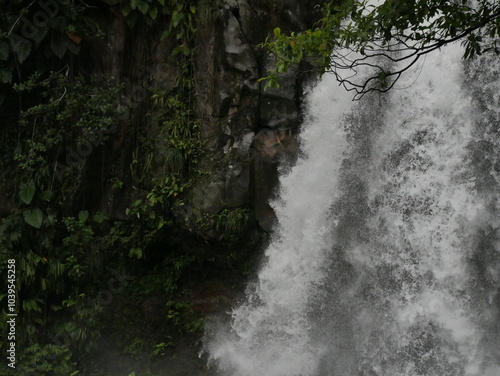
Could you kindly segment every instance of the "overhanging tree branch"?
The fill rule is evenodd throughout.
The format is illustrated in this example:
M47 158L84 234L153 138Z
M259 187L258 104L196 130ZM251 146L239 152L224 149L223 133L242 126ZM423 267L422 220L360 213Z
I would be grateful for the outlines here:
M325 15L315 29L288 36L282 35L279 29L275 30L275 40L263 43L277 58L276 69L269 73L267 86L276 86L279 74L286 71L291 64L295 64L305 59L312 61L321 73L332 73L344 88L355 93L354 100L359 99L371 92L386 92L392 89L401 76L413 66L424 56L453 42L461 41L464 48L464 58L470 58L477 54L490 51L500 53L497 43L500 32L500 5L498 1L479 0L474 7L467 4L459 4L451 0L416 0L412 2L405 0L387 0L377 7L353 0L345 0L341 6L326 4ZM367 77L366 68L371 72Z

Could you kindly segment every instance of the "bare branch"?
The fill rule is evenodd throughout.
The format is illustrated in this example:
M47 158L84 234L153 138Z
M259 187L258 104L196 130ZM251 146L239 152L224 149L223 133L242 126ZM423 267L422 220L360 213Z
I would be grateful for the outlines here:
M326 71L334 74L339 83L348 91L355 91L354 100L358 100L370 92L386 92L392 89L403 73L410 69L423 56L456 41L461 40L500 17L500 11L483 19L478 23L458 32L453 36L449 37L449 31L441 30L434 32L434 37L428 40L432 43L427 44L421 39L417 39L413 36L402 33L393 37L394 42L385 42L383 38L371 41L363 46L363 55L359 56L360 47L349 49L347 54L335 50L332 56L330 67ZM358 71L361 67L374 69L374 73L366 79L362 79L359 83L355 78L358 76ZM393 68L395 64L405 63L402 67L392 71L384 66L384 61L390 64ZM347 77L342 76L339 71L351 70L353 74ZM359 53L352 59L348 58L355 53ZM469 10L470 8L464 6L463 8Z

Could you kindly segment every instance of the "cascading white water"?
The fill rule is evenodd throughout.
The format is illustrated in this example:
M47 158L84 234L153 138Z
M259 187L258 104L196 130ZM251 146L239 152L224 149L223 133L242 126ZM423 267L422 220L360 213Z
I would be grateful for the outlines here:
M343 128L336 125L341 122L343 113L327 111L333 104L340 109L350 109L352 102L342 89L332 90L333 81L324 80L311 95L310 108L311 117L300 138L303 155L289 174L281 177L280 199L273 204L279 222L271 243L266 252L266 262L259 274L258 281L248 289L247 302L234 309L230 332L221 331L210 347L211 356L219 361L220 368L234 374L242 376L311 374L317 366L317 359L323 350L312 341L309 334L311 324L308 315L309 298L322 283L325 275L324 269L333 245L331 230L333 223L330 208L337 197L336 191L340 166L346 146Z
M233 310L229 326L220 328L207 344L209 356L224 376L500 376L500 222L498 216L500 205L500 70L493 59L484 58L468 64L461 62L461 46L448 46L445 52L429 55L422 70L409 73L396 89L385 95L366 95L360 103L351 102L351 94L340 89L332 77L326 76L309 95L308 114L300 139L302 154L295 166L280 181L280 199L273 204L279 221L256 282L248 288L246 301Z

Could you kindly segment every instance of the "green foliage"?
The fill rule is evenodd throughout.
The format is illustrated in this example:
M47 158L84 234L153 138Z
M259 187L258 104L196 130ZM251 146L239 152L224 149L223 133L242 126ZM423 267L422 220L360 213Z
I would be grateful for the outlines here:
M197 257L189 252L173 252L164 245L166 234L175 231L173 211L181 207L203 148L200 138L199 125L193 111L193 40L196 10L194 1L131 0L120 3L131 8L127 18L143 17L148 24L155 22L176 45L168 61L178 66L179 73L175 89L169 92L157 92L151 99L145 119L153 127L141 127L146 130L157 127L162 137L151 142L151 135L134 131L131 138L137 137L130 170L109 180L109 185L115 194L131 183L134 196L127 213L131 217L127 221L108 218L89 197L94 184L94 163L99 157L108 158L106 144L116 126L126 121L118 105L122 87L107 76L89 76L70 56L78 53L80 40L102 36L95 20L88 17L98 5L81 2L58 2L60 8L32 38L22 35L23 16L29 19L40 10L38 2L29 3L15 0L6 3L0 15L0 107L3 115L0 133L0 183L3 192L11 192L3 200L7 207L7 215L0 219L0 273L6 274L6 259L13 258L19 271L16 282L19 306L17 346L24 351L19 353L20 375L77 375L77 361L94 347L101 331L104 306L98 300L100 291L112 287L100 283L116 277L106 266L140 270L146 276L130 286L128 292L137 301L149 293L161 293L178 302L183 291L182 285ZM175 325L184 333L192 333L201 327L201 319L188 307L172 305ZM164 248L160 249L161 271L142 270L161 241ZM172 343L166 340L152 349L148 342L147 350L160 357ZM0 318L5 322L5 297L0 294ZM126 351L137 352L141 344L132 342ZM109 5L118 4L117 0L106 0ZM1 327L0 336L5 339L5 329Z
M170 301L166 304L169 309L167 316L167 320L172 323L173 326L176 327L180 334L193 334L202 331L204 327L205 323L205 319L202 315L195 311L191 304L188 302L183 301L179 302Z
M38 208L35 208L31 210L27 210L23 211L23 216L25 220L26 223L38 229L41 227L43 219L43 215L42 211Z
M11 202L10 214L0 220L0 270L5 273L6 258L14 258L19 271L16 287L19 294L18 324L21 329L16 339L19 348L28 348L27 353L19 355L25 359L26 374L54 375L74 374L74 358L69 358L74 351L90 351L99 335L99 326L97 320L102 309L100 305L88 304L88 297L96 293L92 280L99 272L102 276L101 255L103 248L120 250L131 246L124 232L112 224L103 213L78 210L71 215L63 215L64 207L75 192L80 182L80 174L86 163L86 155L76 158L63 176L53 169L53 162L59 158L64 162L69 150L78 150L78 145L85 141L97 147L105 141L110 129L121 116L114 103L119 87L98 79L87 79L80 75L70 76L68 69L46 74L38 73L12 86L19 98L21 110L17 122L10 118L2 130L2 156L0 160L2 177L15 193L5 199ZM61 334L66 340L62 345L53 339L53 333ZM62 178L72 176L71 180Z
M165 170L170 172L180 174L185 168L189 169L197 160L201 156L202 148L202 144L199 132L199 124L195 118L190 107L183 100L182 96L170 96L165 92L154 94L152 98L159 111L158 116L161 123L162 132L165 136Z
M128 19L129 26L134 26L139 16L143 16L149 25L155 21L159 15L164 15L168 14L168 9L165 5L165 0L130 0L126 1L122 8L122 12L124 16Z
M242 208L236 208L234 209L225 209L216 216L215 220L215 224L216 230L220 233L222 238L226 240L236 240L238 237L246 228L248 220L248 209Z
M172 211L183 205L182 195L189 187L191 183L189 176L192 168L197 162L202 153L202 144L200 140L199 125L193 113L192 106L193 101L192 45L195 29L195 18L196 8L193 1L164 0L130 0L130 4L126 4L123 9L125 15L132 18L132 25L136 22L135 11L139 10L145 15L145 8L158 7L158 15L167 20L168 27L160 38L169 38L177 43L169 58L178 68L179 72L177 76L175 89L170 91L156 91L151 98L153 107L148 114L148 121L158 126L158 133L163 137L153 143L147 134L138 135L138 143L130 167L134 188L142 193L125 212L145 224L145 236L150 239L167 224L172 224ZM142 252L138 246L131 251L130 256L139 258ZM150 23L155 19L150 17L146 22Z
M326 4L324 9L325 17L318 22L315 28L288 36L275 29L274 37L266 41L263 45L274 53L277 59L276 66L267 77L267 87L277 87L279 74L288 70L291 64L297 64L305 59L314 64L320 72L332 72L347 90L354 90L357 98L371 91L386 91L392 88L401 75L421 57L454 41L461 41L464 48L464 58L471 58L475 55L487 52L500 53L498 38L500 31L500 3L486 0L480 0L473 6L465 1L456 2L449 0L438 1L420 0L409 2L401 0L387 0L377 6L371 5L366 1L347 0L338 5L334 2ZM367 79L356 80L357 70L363 66L370 66L375 74ZM346 70L351 71L347 76L340 73ZM394 67L396 61L403 65Z
M194 32L196 31L195 20L196 7L194 1L165 0L131 0L121 8L132 26L136 22L138 11L146 17L146 22L150 23L160 16L167 21L167 27L160 39L169 38L177 43L168 59L177 66L179 72L177 76L175 89L170 91L156 91L151 98L153 106L148 115L148 120L159 127L158 132L162 135L162 139L153 144L147 135L139 135L137 148L130 166L134 187L142 193L125 213L145 223L147 235L150 239L167 224L171 224L171 211L183 205L182 195L190 186L189 174L201 155L203 145L200 140L199 125L192 111L193 98L192 47ZM157 8L152 17L148 12ZM139 252L131 252L137 257Z
M154 357L160 357L165 355L167 350L168 349L176 345L175 344L172 340L171 342L172 337L170 336L167 338L171 341L166 342L162 342L154 345L153 350L151 355Z
M162 34L161 39L169 37L174 37L177 42L177 45L173 51L172 56L179 54L189 57L192 52L192 41L194 33L196 30L195 23L196 3L193 1L189 1L169 0L169 6L171 10L171 16L168 29Z
M98 321L99 316L103 309L102 305L95 301L91 302L85 293L82 293L77 296L73 295L67 299L62 301L62 307L67 309L71 314L72 321L60 323L55 326L58 333L65 333L68 342L72 344L71 348L74 350L88 352L94 348L97 340L100 336L100 329Z
M12 1L4 3L0 17L0 82L5 84L12 83L16 76L21 75L20 65L29 62L37 65L38 71L44 71L47 67L46 61L53 57L61 60L68 54L78 54L80 48L79 44L82 39L90 39L102 37L102 33L94 19L87 17L88 7L82 2L67 1L63 2L58 2L56 7L41 8L40 2L33 2L29 4L18 1ZM0 84L0 93L5 92Z
M175 53L183 52L186 56L190 54L190 46L188 40L195 30L194 24L196 9L195 2L191 1L171 0L126 0L122 6L122 13L125 16L130 27L134 27L137 22L141 17L149 26L161 18L168 20L168 28L162 35L161 39L173 36L179 43Z
M177 254L166 255L165 259L162 263L151 270L145 275L133 281L126 289L127 294L134 298L139 299L144 296L155 295L162 295L172 299L177 298L182 292L180 289L181 280L185 275L191 266L196 260L195 255L183 254L178 255Z
M147 345L146 341L140 338L135 338L132 343L128 345L123 349L123 353L130 355L134 357L138 357L139 356L147 350Z
M37 343L24 348L22 351L19 358L19 365L15 375L26 376L30 375L49 376L54 376L65 375L74 376L80 374L75 363L72 359L72 354L68 347L54 344L41 345Z
M145 221L148 229L149 236L153 237L155 233L171 222L171 212L183 205L182 195L191 185L190 176L203 152L203 143L200 137L199 124L193 113L191 106L192 100L192 80L191 73L188 69L182 75L175 93L163 91L152 94L153 108L150 114L151 121L158 126L158 133L163 137L153 146L147 137L141 137L138 149L142 151L142 155L134 158L130 166L131 174L137 189L141 189L145 193L132 203L131 207L127 209L126 214ZM155 175L148 172L154 166Z
M20 197L24 204L29 205L31 202L33 198L36 191L36 189L35 185L33 181L31 181L21 185L20 193Z
M44 79L38 72L22 83L12 85L24 103L34 103L20 112L17 134L7 133L8 129L4 130L5 153L12 153L18 169L26 179L20 191L21 200L26 204L35 189L48 201L53 195L54 181L61 180L63 173L53 169L53 162L59 158L62 164L69 167L66 172L72 169L79 171L84 165L85 157L97 147L107 140L109 134L120 115L114 103L120 87L110 82L103 84L101 77L94 77L89 81L80 75L70 81L65 70L58 72L52 72ZM3 172L11 170L12 160L0 160ZM79 181L74 180L66 188L70 191ZM70 144L63 148L65 139ZM85 147L83 156L79 149Z

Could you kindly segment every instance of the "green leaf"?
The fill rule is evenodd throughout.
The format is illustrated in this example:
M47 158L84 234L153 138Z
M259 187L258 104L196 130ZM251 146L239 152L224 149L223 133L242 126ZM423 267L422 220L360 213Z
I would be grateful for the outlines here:
M274 79L269 79L266 83L264 87L264 90L267 90L269 88L279 88L280 86L278 82Z
M13 50L15 53L19 62L21 64L26 60L30 53L32 48L32 45L30 41L22 37L20 37L15 34L10 34L9 38L11 42Z
M93 220L98 223L100 224L104 222L107 218L107 217L104 213L100 212L98 212L93 216Z
M123 16L127 17L129 13L133 10L130 4L127 4L123 6L122 11Z
M68 300L63 300L62 302L64 306L69 307L70 307L78 303L78 301L73 299L66 299Z
M139 2L139 0L130 0L130 4L131 8L135 10L136 9L137 9Z
M88 219L89 215L89 214L87 210L82 210L84 211L80 211L78 215L79 221L83 223Z
M60 311L63 307L59 305L53 304L55 305L51 305L51 310L56 311Z
M175 9L172 15L172 24L175 29L179 24L183 18L184 16L183 14L176 10Z
M64 39L60 38L53 38L50 43L51 49L54 54L61 60L64 56L67 50L67 42L65 38Z
M42 192L41 192L39 197L43 200L47 202L50 202L52 195L52 191L50 190L46 190Z
M1 69L0 72L0 81L3 83L10 83L12 80L12 71Z
M182 52L184 47L183 45L178 45L180 46L176 46L173 50L171 54L172 58L173 57Z
M52 209L48 208L47 209L47 219L51 225L54 225L56 222L56 218L55 213Z
M20 192L20 197L23 202L27 205L31 203L33 198L36 191L35 183L31 181L29 182L21 185Z
M129 252L128 256L131 258L141 259L143 257L143 253L141 248L131 248L129 251Z
M281 33L281 29L278 27L277 26L274 30L274 34L277 38L280 37Z
M26 210L23 212L23 216L26 223L36 228L40 228L43 220L43 215L42 211L38 208L36 208L32 210Z
M165 4L164 0L157 0L157 2L163 6L165 5Z
M80 49L80 45L72 42L73 41L67 40L67 43L66 43L68 50L72 53L76 55L79 53Z
M166 38L169 37L170 33L170 31L169 30L165 30L162 34L160 38L160 41L162 41Z
M158 10L156 6L151 6L148 13L150 18L153 20L155 20L157 18Z
M49 26L39 27L37 33L33 36L32 40L34 41L36 45L39 45L49 33Z
M9 45L5 42L0 42L0 60L6 61L8 59L9 53Z
M140 2L138 5L139 10L144 14L142 15L146 15L149 8L149 4L145 2Z

